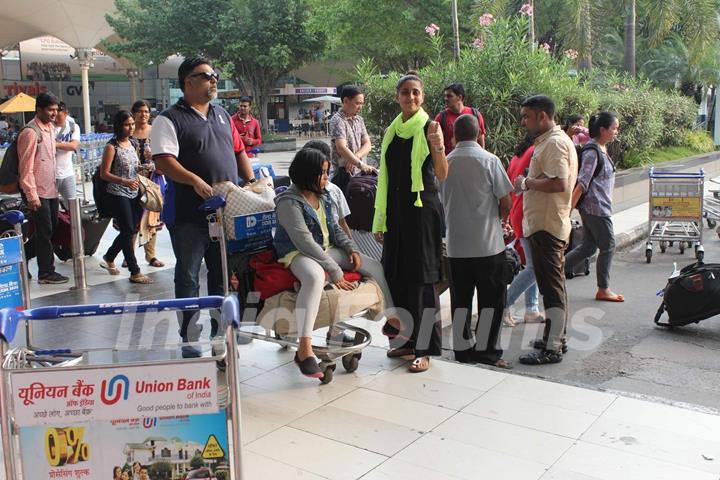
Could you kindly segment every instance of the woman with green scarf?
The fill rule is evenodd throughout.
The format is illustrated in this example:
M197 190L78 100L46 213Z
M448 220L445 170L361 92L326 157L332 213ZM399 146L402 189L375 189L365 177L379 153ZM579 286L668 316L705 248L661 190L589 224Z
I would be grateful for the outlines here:
M411 372L423 372L429 368L430 357L441 355L441 325L439 313L439 301L434 286L441 278L443 216L438 191L438 181L444 181L448 171L442 133L437 122L432 121L422 107L424 100L423 83L415 72L408 72L396 84L396 100L402 110L388 128L383 139L373 229L378 241L384 243L382 263L398 316L389 316L382 332L391 339L391 348L388 352L389 357L413 356L414 360L409 368Z

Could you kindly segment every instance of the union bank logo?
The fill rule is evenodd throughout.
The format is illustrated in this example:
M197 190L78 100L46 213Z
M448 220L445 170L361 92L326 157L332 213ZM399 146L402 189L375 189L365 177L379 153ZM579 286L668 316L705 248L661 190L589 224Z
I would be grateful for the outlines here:
M149 429L154 427L157 426L157 418L143 418L143 426L145 429Z
M107 405L113 405L122 399L124 400L128 400L129 390L129 379L125 375L119 374L110 379L109 381L103 379L101 386L101 401Z

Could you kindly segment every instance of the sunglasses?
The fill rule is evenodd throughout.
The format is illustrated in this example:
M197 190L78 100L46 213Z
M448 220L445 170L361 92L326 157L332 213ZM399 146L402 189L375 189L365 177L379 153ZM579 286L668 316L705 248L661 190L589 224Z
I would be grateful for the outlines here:
M198 72L190 75L188 76L193 77L201 77L205 80L209 81L214 78L216 82L218 82L220 78L220 74L213 72Z

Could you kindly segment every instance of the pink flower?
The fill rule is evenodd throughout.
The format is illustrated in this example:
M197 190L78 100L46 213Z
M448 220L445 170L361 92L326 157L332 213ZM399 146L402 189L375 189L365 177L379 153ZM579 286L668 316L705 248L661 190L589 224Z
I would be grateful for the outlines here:
M522 14L528 16L533 16L533 6L530 4L523 4L519 11Z
M494 17L491 13L486 13L479 17L479 24L482 26L488 26L494 22Z
M477 38L472 42L472 46L477 49L483 49L485 45L484 44L483 40L479 38Z
M576 60L578 57L578 53L576 50L572 49L569 49L564 52L564 55L568 58L572 60Z
M546 42L540 45L541 50L542 48L546 53L550 53L551 48L549 44Z
M430 24L425 27L425 31L429 36L434 37L436 33L440 30L439 26L433 23Z

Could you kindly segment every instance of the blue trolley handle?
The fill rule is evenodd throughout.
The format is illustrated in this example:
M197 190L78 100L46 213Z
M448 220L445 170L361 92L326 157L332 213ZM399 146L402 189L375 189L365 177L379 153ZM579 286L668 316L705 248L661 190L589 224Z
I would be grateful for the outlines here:
M700 169L699 173L685 173L663 172L655 172L655 168L651 167L649 170L649 178L674 178L685 179L689 178L694 179L700 179L705 178L704 169Z
M235 328L239 327L239 304L235 297L207 296L198 297L150 301L124 302L101 304L38 307L22 311L7 308L0 310L0 338L8 343L13 341L18 323L24 320L52 320L79 317L87 317L109 315L118 315L126 313L138 313L164 311L178 311L217 308L221 309L223 319L226 324L232 324Z

